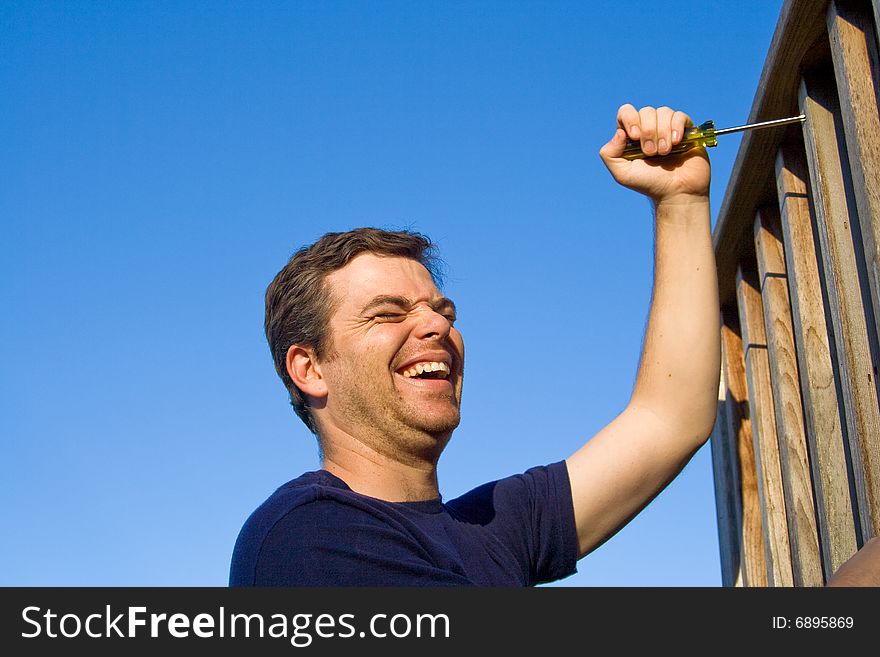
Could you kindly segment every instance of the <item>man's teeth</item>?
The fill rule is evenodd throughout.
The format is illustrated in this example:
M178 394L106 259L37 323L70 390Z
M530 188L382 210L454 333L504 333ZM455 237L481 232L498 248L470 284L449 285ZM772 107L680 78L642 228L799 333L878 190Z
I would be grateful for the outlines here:
M450 369L446 363L440 362L424 362L420 363L417 363L401 373L405 378L409 378L417 376L425 372L441 372L443 377L448 376Z

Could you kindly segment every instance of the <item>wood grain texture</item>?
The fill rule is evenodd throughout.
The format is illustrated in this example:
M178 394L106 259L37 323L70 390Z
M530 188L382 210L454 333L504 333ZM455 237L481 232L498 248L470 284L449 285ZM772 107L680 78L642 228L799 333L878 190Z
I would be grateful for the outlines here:
M768 586L792 586L794 582L786 505L777 433L777 424L764 324L764 316L756 273L753 267L744 271L742 266L737 270L737 293L751 424L756 466L756 476L761 510Z
M834 0L829 7L827 19L829 37L851 174L852 184L858 216L870 297L865 303L870 306L869 337L872 341L876 362L877 344L877 328L880 324L880 247L878 240L880 233L880 109L877 96L878 84L878 55L871 10L865 3ZM862 454L864 465L865 488L873 521L870 536L880 531L880 435L862 436Z
M755 244L760 286L760 299L763 306L770 375L772 384L783 487L785 495L794 582L796 586L822 586L824 582L813 493L812 475L809 460L795 346L778 211L775 206L767 206L758 211L754 226Z
M841 418L841 409L828 334L817 251L814 220L810 206L807 182L808 173L802 143L779 149L776 161L776 173L786 272L804 412L804 423L812 470L820 540L825 575L835 572L857 549L854 512L851 500Z
M744 586L768 586L760 502L758 490L755 457L753 445L751 423L748 413L748 398L743 349L736 313L728 311L723 313L722 341L724 377L727 383L726 399L727 431L730 438L731 458L737 462L741 521L740 527L741 565Z
M826 74L806 75L800 90L801 109L807 116L803 131L824 271L842 392L846 430L852 465L852 482L855 488L860 532L864 539L878 533L880 491L867 486L865 464L875 462L877 457L871 450L877 450L880 437L880 414L874 377L876 372L870 348L859 267L853 230L858 221L851 186L848 158L842 137L836 93ZM878 485L876 477L869 481Z

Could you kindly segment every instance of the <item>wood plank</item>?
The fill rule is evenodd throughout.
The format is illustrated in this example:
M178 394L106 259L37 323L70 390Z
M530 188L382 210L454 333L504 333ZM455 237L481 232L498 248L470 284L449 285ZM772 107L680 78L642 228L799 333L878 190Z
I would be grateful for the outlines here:
M741 265L737 272L737 295L744 356L749 408L755 457L756 476L761 512L768 586L789 586L794 584L785 495L777 434L777 421L775 411L761 297L758 288L757 274L753 267L744 271Z
M850 1L834 0L828 10L828 29L851 175L865 262L870 298L863 301L871 314L868 318L869 337L876 367L878 350L877 329L880 324L880 201L880 109L878 105L878 52L871 11L863 3L855 4ZM866 493L873 521L871 536L880 533L880 436L876 434L861 439Z
M738 471L733 457L734 453L730 446L730 437L728 431L728 414L726 405L727 385L722 372L719 388L718 410L715 425L709 440L711 451L716 512L721 567L722 585L726 587L742 587L741 550L741 501L739 500Z
M810 453L820 541L826 577L838 569L857 549L855 521L849 485L840 406L828 333L816 245L815 228L807 187L807 166L801 143L779 149L776 162L776 173L785 263L804 412L805 432Z
M722 304L731 303L735 295L735 272L744 248L750 248L752 240L752 222L758 207L776 202L772 181L764 173L772 169L776 151L788 133L796 131L795 127L790 130L782 128L751 131L743 134L713 233L719 277L719 295ZM787 0L782 8L763 68L749 115L748 123L798 114L798 89L801 65L809 50L818 42L826 39L825 15L829 0Z
M808 453L788 288L784 260L779 212L774 205L759 210L754 227L756 253L760 286L760 298L763 304L769 371L773 389L772 399L775 405L775 417L791 547L791 558L795 586L822 586L824 579L813 493L813 486Z
M827 82L834 78L823 73L806 76L800 90L800 105L807 118L803 130L825 276L841 385L858 519L862 541L878 533L880 518L880 479L866 480L865 465L876 462L878 445L880 437L880 413L874 377L875 369L870 348L862 296L864 277L858 266L853 230L858 221L848 174L849 166L840 123L836 92Z
M736 311L723 310L722 343L724 376L727 383L726 399L727 431L730 438L730 447L735 453L730 456L737 464L739 487L739 498L741 502L741 533L740 537L743 586L759 587L768 586L760 503L758 492L755 457L753 445L751 423L748 413L748 398L743 349Z

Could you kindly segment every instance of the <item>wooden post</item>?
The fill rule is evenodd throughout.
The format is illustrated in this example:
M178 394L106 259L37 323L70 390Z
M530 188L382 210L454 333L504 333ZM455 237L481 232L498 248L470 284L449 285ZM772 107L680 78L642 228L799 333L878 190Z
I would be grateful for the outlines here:
M748 413L748 397L746 383L743 347L739 331L739 323L736 313L729 310L723 313L722 340L724 378L727 383L726 399L727 431L730 440L731 458L736 462L739 475L739 498L741 502L741 564L744 586L768 586L760 503L758 492L755 457L753 445L751 423Z
M805 430L810 453L821 549L826 577L838 569L857 549L855 522L848 480L848 470L841 419L841 411L834 371L833 355L829 342L816 243L814 222L810 206L807 184L807 166L801 147L786 147L779 149L776 160L776 176L785 261L804 411Z
M765 207L758 211L754 226L756 254L760 279L760 298L763 305L770 373L782 472L782 481L786 503L794 583L798 586L821 586L824 582L817 527L812 483L806 439L791 314L778 211L775 207Z
M743 586L741 562L741 541L742 525L738 467L733 457L735 453L731 446L731 438L728 430L727 385L722 371L719 388L718 411L714 428L710 438L715 499L717 511L716 515L718 531L722 581L722 585L728 587Z
M874 525L880 520L880 491L875 489L880 483L880 478L866 479L865 464L876 463L880 442L880 413L862 295L864 275L859 270L852 230L858 219L853 201L847 153L840 134L838 105L835 91L825 82L831 75L805 76L799 95L801 111L808 116L803 129L825 275L841 384L860 531L863 539L875 535L880 528Z
M785 497L777 434L777 424L764 324L764 316L756 273L753 268L744 271L742 265L737 270L737 293L748 394L749 410L755 455L756 475L762 522L768 586L791 586L794 584Z
M869 336L874 342L875 355L877 347L877 328L880 324L880 244L880 118L877 95L878 83L878 54L873 22L869 13L864 6L854 7L852 3L833 0L828 9L827 22L847 149L867 272L868 285L872 293L871 307L873 322L869 322ZM873 523L865 538L880 533L880 436L863 437L862 455L864 463L865 492Z

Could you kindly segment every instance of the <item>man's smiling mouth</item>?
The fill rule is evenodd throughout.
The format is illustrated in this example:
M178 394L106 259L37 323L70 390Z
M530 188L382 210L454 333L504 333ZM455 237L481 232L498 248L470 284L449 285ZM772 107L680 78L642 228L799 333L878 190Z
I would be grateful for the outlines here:
M446 363L437 361L425 361L413 364L398 373L405 378L413 378L425 380L430 379L448 379L450 372L450 367Z

